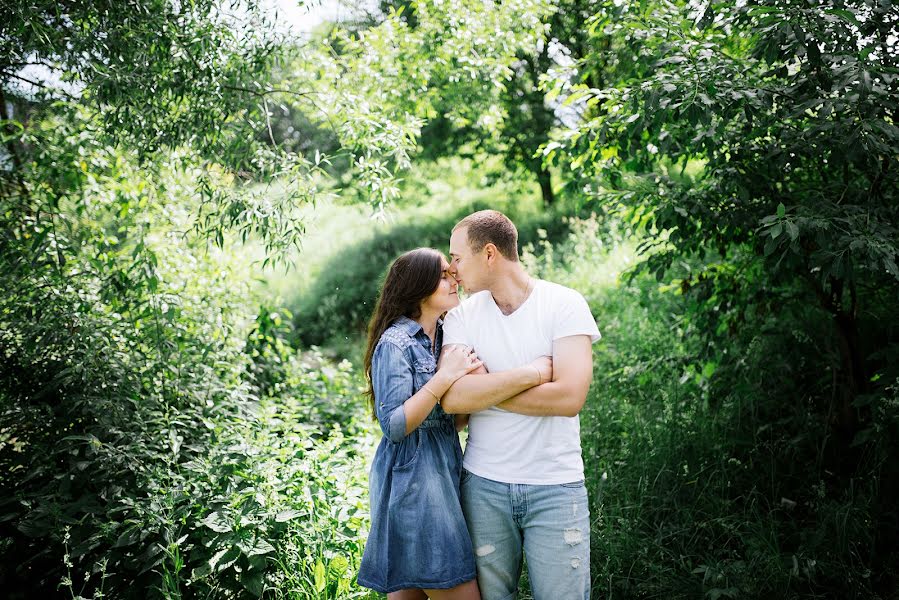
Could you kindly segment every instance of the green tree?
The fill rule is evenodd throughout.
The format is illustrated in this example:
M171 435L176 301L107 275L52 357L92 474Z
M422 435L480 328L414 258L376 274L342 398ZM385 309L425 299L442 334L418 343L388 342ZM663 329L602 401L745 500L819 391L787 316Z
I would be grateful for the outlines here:
M571 51L559 40L577 44L581 29L579 19L593 13L587 8L590 2L575 2L548 3L542 16L542 31L512 56L507 56L508 71L501 80L479 79L472 83L482 87L481 91L469 91L461 99L454 91L453 81L433 81L440 96L434 97L419 137L424 157L431 159L452 155L476 156L480 154L496 153L504 156L508 171L528 173L539 184L544 204L549 207L555 200L551 173L537 151L549 140L550 131L558 122L554 109L545 99L545 93L541 88L541 78L557 63L551 52L563 53ZM418 3L405 1L385 1L380 3L381 11L386 14L392 11L413 31L422 26L417 10ZM470 103L471 96L493 98L490 103ZM471 104L463 118L459 111L460 103Z
M296 244L301 231L292 221L296 204L307 200L314 189L310 173L316 169L301 157L254 141L257 131L265 130L270 99L286 92L270 85L271 67L285 55L286 47L256 2L232 9L214 0L189 3L150 0L139 2L58 3L50 2L7 4L0 11L0 86L3 96L31 107L20 116L41 119L50 117L80 124L84 142L134 149L149 170L158 166L154 159L159 151L180 150L164 158L185 165L203 165L196 173L198 202L196 229L219 242L228 228L262 236L272 251ZM6 102L2 102L5 149L15 167L2 174L3 202L16 207L19 215L48 209L63 195L77 192L83 182L82 176L51 177L59 167L43 137L30 135L28 121L6 113ZM219 165L227 165L239 184L287 173L293 175L279 210L265 210L263 199L242 193L248 189L216 176Z
M495 5L466 0L447 2L423 0L390 12L381 22L364 29L357 24L333 29L330 48L310 55L298 64L296 79L300 84L314 74L318 104L327 120L339 130L342 146L355 154L354 176L360 187L370 190L370 202L380 210L398 194L393 172L408 167L418 148L422 127L432 119L445 118L455 129L475 124L491 132L501 121L502 111L500 93L504 81L511 77L516 52L534 46L542 36L542 20L549 7L543 0L518 0ZM405 19L407 9L415 12L412 20Z
M6 93L15 87L34 86L96 111L110 140L128 142L147 154L159 148L189 144L213 153L236 140L222 134L257 124L236 118L248 109L247 98L264 95L266 76L282 45L255 2L246 4L244 13L232 14L223 6L211 0L179 4L162 0L147 0L131 2L38 2L5 4L0 13L0 80ZM35 65L51 71L49 78L26 74L22 68Z
M589 33L583 24L596 12L599 3L594 0L563 0L552 3L552 9L545 19L545 39L528 51L518 53L513 75L506 86L503 93L504 119L498 133L500 144L510 166L525 169L537 180L545 207L555 204L552 173L542 154L542 150L550 140L554 129L563 125L565 120L558 115L571 109L561 105L548 95L543 82L556 70L564 70L572 62L593 62L593 68L583 70L594 78L605 73L602 49L591 46ZM570 113L566 120L571 121L578 117ZM563 182L571 181L566 177L562 177Z
M739 483L726 470L717 496L715 475L703 473L704 490L677 497L676 506L698 506L717 497L726 503L710 512L727 523L756 492L799 500L804 512L792 534L768 498L771 517L749 517L745 525L754 531L775 530L761 545L770 545L777 562L793 551L845 566L838 577L812 573L782 593L794 597L887 597L895 593L896 521L881 509L897 503L895 390L899 376L899 345L894 318L899 307L899 185L899 39L899 12L893 2L761 0L704 4L681 2L605 3L588 22L594 53L606 52L600 63L592 56L579 63L580 73L555 79L552 93L584 113L583 121L557 134L544 151L594 199L642 234L644 258L638 270L653 272L669 292L684 295L671 343L690 343L693 372L708 380L710 392L705 408L717 424L731 410L737 417L702 462L731 454L769 477L769 485L755 480ZM763 555L757 542L728 534L721 554L702 561L710 566L729 552L742 569ZM733 587L708 591L709 595L736 595L766 583L752 575ZM664 498L646 502L638 519L642 520L661 508L658 522L669 522ZM828 527L833 510L866 515L858 523ZM686 437L668 452L690 454L694 442ZM856 546L869 550L857 563Z
M572 89L568 100L593 106L594 116L568 132L546 150L551 157L566 154L570 164L595 185L594 175L618 187L598 190L601 196L643 213L646 225L658 234L645 248L654 250L644 265L662 275L679 255L703 256L713 249L724 262L737 248L748 247L774 282L801 282L792 301L806 303L809 293L832 317L840 351L836 416L849 442L865 426L859 422L858 398L870 391L871 354L879 348L861 344L857 323L865 298L872 302L882 289L898 290L897 150L899 146L899 49L895 33L899 18L892 4L845 3L763 2L709 7L703 12L668 3L645 8L631 7L622 23L613 22L614 7L597 14L591 27L599 39L617 28L620 43L652 68L642 77L603 90L559 81L556 89ZM740 277L740 269L728 276L711 263L704 274L694 274L683 286L719 286L718 303L727 295L725 279Z

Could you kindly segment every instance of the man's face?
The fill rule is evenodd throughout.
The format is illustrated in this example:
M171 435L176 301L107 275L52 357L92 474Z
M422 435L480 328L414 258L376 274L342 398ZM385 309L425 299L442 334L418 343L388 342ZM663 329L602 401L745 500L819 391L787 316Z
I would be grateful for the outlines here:
M467 228L459 228L452 233L450 243L450 267L449 271L456 279L459 285L464 288L467 293L474 293L485 289L485 273L486 267L483 249L477 253L473 253L468 241Z

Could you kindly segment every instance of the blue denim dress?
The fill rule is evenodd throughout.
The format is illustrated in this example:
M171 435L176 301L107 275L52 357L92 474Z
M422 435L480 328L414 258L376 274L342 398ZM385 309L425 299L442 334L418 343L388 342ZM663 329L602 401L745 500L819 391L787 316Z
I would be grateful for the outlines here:
M446 414L438 404L419 427L407 436L403 403L418 391L435 374L437 358L431 351L431 341L417 322L402 316L383 333L375 349L372 360L372 379L377 416L384 435L376 451L370 473L371 528L364 552L358 577L359 584L383 593L415 588L434 589L452 588L477 577L471 541L461 508L460 487L462 452L452 415ZM436 346L438 353L442 345L442 324L438 323Z

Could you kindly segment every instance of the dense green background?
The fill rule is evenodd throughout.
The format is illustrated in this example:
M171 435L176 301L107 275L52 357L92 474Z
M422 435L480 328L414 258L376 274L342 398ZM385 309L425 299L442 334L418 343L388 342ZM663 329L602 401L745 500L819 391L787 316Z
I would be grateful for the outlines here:
M473 0L382 2L376 15L322 28L310 39L296 40L280 31L256 4L135 2L26 2L0 7L0 504L0 587L9 598L376 598L354 582L368 526L367 465L381 432L366 415L359 365L365 325L387 264L400 252L423 244L446 250L450 228L462 214L488 206L506 211L520 226L523 262L531 273L575 288L585 295L604 337L594 348L594 382L580 419L592 519L591 562L594 598L895 598L899 592L899 197L899 9L890 1L769 0L716 3L510 0L495 6Z

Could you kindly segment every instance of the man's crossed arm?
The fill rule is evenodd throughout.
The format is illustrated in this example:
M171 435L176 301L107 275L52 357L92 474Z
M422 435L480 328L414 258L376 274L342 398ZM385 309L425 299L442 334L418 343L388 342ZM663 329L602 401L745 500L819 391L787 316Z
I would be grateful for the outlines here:
M494 373L476 371L457 380L444 395L441 404L446 413L468 413L481 411L493 406L512 412L533 416L576 416L583 407L592 378L592 353L590 335L574 335L555 340L553 344L552 369L552 380L539 383L536 369L529 365L515 369Z

